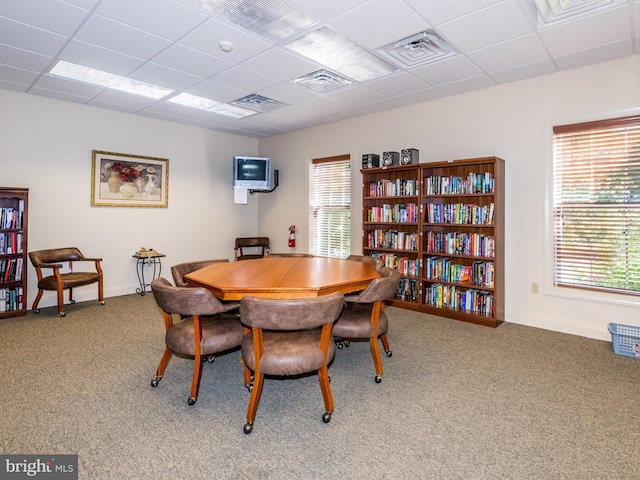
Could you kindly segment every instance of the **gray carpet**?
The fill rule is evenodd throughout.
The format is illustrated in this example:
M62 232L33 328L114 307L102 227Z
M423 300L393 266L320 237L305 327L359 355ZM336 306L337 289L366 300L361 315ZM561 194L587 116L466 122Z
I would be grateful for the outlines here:
M376 384L368 343L356 343L338 352L330 370L336 410L329 425L322 422L323 402L316 375L300 379L266 380L252 435L242 434L249 394L243 385L239 351L205 364L198 403L187 406L192 368L191 360L174 357L157 389L149 386L163 351L163 321L151 295L108 298L105 307L90 301L67 307L67 317L59 318L52 307L26 317L1 320L0 448L3 454L79 454L79 477L85 479L601 479L640 479L640 360L613 354L610 343L510 324L493 329L388 307L392 358L383 358L385 373L381 384Z

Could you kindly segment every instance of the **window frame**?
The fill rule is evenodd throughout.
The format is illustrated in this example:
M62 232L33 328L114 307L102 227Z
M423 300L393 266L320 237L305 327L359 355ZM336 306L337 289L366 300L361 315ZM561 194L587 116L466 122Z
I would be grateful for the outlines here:
M554 186L554 159L553 155L554 133L554 127L575 124L605 121L632 116L640 115L640 108L635 108L610 112L606 114L581 116L577 117L567 117L545 120L543 128L543 158L545 191L544 226L544 252L542 292L546 295L578 300L636 307L640 307L640 299L638 295L598 290L586 288L555 285L555 251Z
M345 206L349 216L347 223L349 234L349 238L346 243L348 252L344 257L329 257L332 258L346 258L352 250L353 246L352 210L353 206L353 167L350 154L344 154L328 157L313 158L309 163L309 174L308 211L307 215L308 221L309 247L309 252L315 255L324 256L323 252L318 253L314 248L315 239L314 230L315 222L313 212L315 207L313 204L313 198L315 193L314 186L314 165L346 161L348 168L348 181L346 182L348 190L346 197L349 203Z

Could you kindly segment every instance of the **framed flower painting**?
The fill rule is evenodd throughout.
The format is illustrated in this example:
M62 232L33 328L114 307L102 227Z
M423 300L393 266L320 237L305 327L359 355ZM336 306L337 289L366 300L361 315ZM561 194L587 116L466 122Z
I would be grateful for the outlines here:
M168 175L169 163L168 159L92 150L92 159L91 206L153 207L168 207Z

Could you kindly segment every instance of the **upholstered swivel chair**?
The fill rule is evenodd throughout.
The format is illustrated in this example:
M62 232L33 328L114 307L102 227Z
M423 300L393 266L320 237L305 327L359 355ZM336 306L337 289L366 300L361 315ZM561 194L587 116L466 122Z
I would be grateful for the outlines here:
M228 351L241 346L244 329L238 318L224 312L225 308L213 294L204 288L190 288L176 287L163 277L152 280L151 287L155 300L163 313L166 331L165 339L166 347L155 376L151 383L151 387L157 387L173 354L194 356L194 364L191 388L188 400L189 405L195 404L198 394L204 357ZM173 314L179 315L182 319L174 324Z
M187 281L185 278L186 275L200 269L215 263L228 263L229 259L211 259L209 260L203 260L180 263L172 266L171 271L174 283L177 287L187 287ZM237 310L241 304L237 301L221 301L226 311Z
M364 255L349 255L346 260L353 261L357 261L371 264L378 270L385 266L384 261L378 258Z
M266 257L269 252L269 237L244 237L244 238L235 238L234 260L242 260L263 258ZM245 252L245 249L249 249L251 253ZM258 253L255 253L257 249Z
M379 271L381 277L372 280L365 290L355 295L345 296L345 307L340 317L333 327L333 335L343 338L342 342L338 342L338 349L342 348L342 345L349 346L349 339L369 339L370 346L376 372L375 381L380 384L382 378L383 368L378 343L378 337L382 341L383 347L388 358L392 355L387 337L388 327L388 318L384 311L384 301L393 297L399 286L401 275L393 269L383 266Z
M334 404L329 382L328 363L333 359L335 352L335 345L332 340L331 330L343 307L344 297L340 292L324 296L289 300L283 299L269 299L247 296L241 300L240 314L243 323L252 330L242 340L242 352L246 370L254 372L253 386L248 386L251 392L244 433L248 434L252 432L265 375L286 376L299 375L317 371L325 405L324 422L328 423L334 410ZM245 382L249 377L245 370Z
M73 293L73 288L98 282L98 299L101 305L105 304L104 298L103 275L101 267L102 258L86 258L77 247L67 247L29 252L29 258L36 271L38 283L38 292L32 306L32 310L37 314L41 311L37 308L45 290L57 291L57 307L60 317L65 317L63 291L68 290L69 304L74 304ZM79 262L94 262L94 271L74 271L74 266ZM52 270L51 275L44 275L43 270ZM69 265L68 269L64 270L65 264Z

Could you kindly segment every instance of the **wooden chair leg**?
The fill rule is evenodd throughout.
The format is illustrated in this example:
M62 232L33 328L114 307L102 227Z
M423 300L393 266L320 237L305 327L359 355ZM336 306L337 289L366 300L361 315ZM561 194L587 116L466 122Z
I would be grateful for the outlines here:
M386 353L387 357L390 357L392 354L386 332L385 334L380 335L380 338L382 342L385 353Z
M325 413L328 413L330 419L330 415L334 410L334 402L331 389L330 384L328 373L328 368L325 364L318 372L319 381L325 405Z
M198 394L201 376L203 364L203 357L200 355L196 355L194 361L194 368L190 396L188 400L188 405L194 405L196 402Z
M251 433L254 421L255 421L258 406L264 381L264 375L261 373L256 371L254 374L254 378L253 389L252 389L247 411L247 416L246 418L247 422L244 427L244 433Z
M60 316L65 316L66 314L64 311L64 300L63 289L61 284L58 284L57 289L57 304L58 312Z
M35 313L39 313L40 310L37 307L43 295L44 291L45 290L39 289L35 299L34 300L32 307L32 309Z
M371 337L370 340L371 351L376 371L376 375L375 379L376 383L380 383L383 372L383 367L378 346L377 337Z
M163 355L157 369L156 373L156 377L152 381L150 386L155 387L159 384L158 383L162 378L165 370L172 356L172 352L167 346Z

